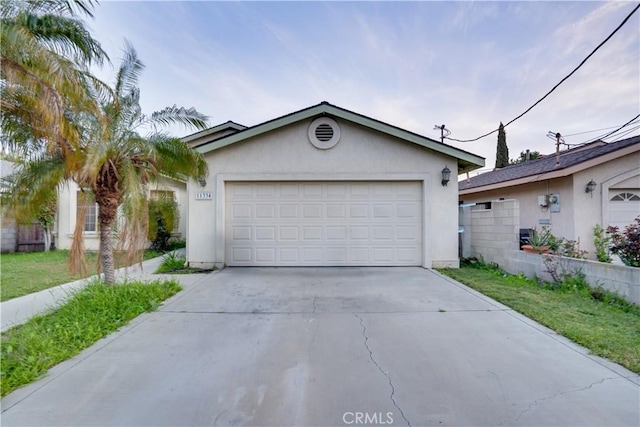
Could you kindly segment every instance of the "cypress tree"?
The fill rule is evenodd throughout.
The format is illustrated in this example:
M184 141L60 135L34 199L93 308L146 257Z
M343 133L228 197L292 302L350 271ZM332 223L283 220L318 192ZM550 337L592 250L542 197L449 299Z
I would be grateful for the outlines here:
M509 165L509 154L508 147L506 141L506 134L502 122L500 122L498 134L497 148L495 168L501 168Z

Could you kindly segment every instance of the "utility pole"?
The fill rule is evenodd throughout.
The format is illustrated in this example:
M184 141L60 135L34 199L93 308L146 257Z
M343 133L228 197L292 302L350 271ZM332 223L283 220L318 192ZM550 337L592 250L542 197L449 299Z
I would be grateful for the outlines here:
M551 131L547 132L547 136L551 138L556 140L556 166L557 168L560 164L560 143L564 144L565 141L561 134L558 132L555 133Z
M442 125L436 125L434 126L434 130L440 130L441 134L440 140L441 138L441 143L444 144L444 139L451 134L451 131L447 129L446 128L444 124Z

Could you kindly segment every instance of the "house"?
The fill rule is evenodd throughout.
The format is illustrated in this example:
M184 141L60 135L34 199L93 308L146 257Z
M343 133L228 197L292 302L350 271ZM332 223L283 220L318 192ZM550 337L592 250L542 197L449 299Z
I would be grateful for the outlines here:
M555 154L489 172L458 182L460 204L476 203L471 209L491 209L492 201L503 199L514 199L519 201L520 225L521 229L533 229L548 225L554 235L579 242L580 248L589 251L589 258L595 259L595 250L593 240L593 228L597 223L605 228L609 225L621 227L631 224L640 213L640 135L611 143L599 141Z
M58 191L58 206L54 233L57 249L71 249L77 216L82 204L86 204L83 232L85 250L92 251L98 251L99 247L98 208L88 194L83 192L74 181L67 181ZM152 198L157 196L172 197L177 201L179 216L179 221L172 233L177 237L185 238L186 234L187 208L187 183L160 176L157 180L151 183L149 191Z
M183 138L203 154L209 166L210 176L205 180L188 182L187 261L194 267L251 266L391 266L458 267L458 190L456 185L447 185L450 173L463 173L484 166L483 158L426 137L328 103L324 102L251 127L229 123Z

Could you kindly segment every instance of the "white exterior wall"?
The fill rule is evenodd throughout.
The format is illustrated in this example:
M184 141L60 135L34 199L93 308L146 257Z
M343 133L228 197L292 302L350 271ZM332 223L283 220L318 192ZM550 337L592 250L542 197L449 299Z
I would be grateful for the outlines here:
M55 234L56 238L56 247L59 249L70 249L72 244L74 231L76 226L77 204L77 193L79 189L78 185L72 181L68 181L59 189L58 198L57 225ZM86 251L98 251L99 247L99 232L84 232L84 246Z
M70 249L72 244L74 231L76 225L77 203L77 193L79 189L78 185L72 181L67 181L60 189L58 193L58 205L56 229L54 233L56 240L56 247L59 249ZM179 208L180 218L178 230L182 238L186 237L188 214L187 215L188 199L186 188L186 184L161 177L158 182L151 185L149 190L165 190L174 191ZM99 231L96 232L84 232L84 246L86 251L99 251Z
M189 214L188 218L187 259L191 265L207 267L224 265L224 181L258 181L395 180L423 180L425 229L425 267L458 266L457 205L457 185L452 181L446 188L441 185L441 170L447 165L455 174L458 160L344 121L336 118L341 130L340 142L333 149L321 150L313 147L306 136L312 118L233 145L205 154L209 167L210 175L204 188L194 181L189 182ZM194 200L197 191L209 191L213 193L212 200Z
M589 259L595 259L595 248L593 242L593 227L598 223L606 229L609 224L607 211L609 203L609 189L622 182L633 185L640 174L640 154L634 153L577 173L573 175L573 182L575 219L574 234L581 237L581 247L589 252ZM597 185L592 195L585 192L586 184L593 179Z

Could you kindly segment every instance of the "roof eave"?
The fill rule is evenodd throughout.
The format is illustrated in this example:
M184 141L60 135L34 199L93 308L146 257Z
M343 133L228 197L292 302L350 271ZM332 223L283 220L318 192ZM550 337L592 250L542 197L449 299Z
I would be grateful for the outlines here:
M575 173L624 156L636 152L640 151L640 144L634 144L623 148L600 156L566 168L553 170L539 174L531 175L511 180L465 189L459 189L459 195L471 194L488 191L530 183L569 176Z
M192 134L181 138L182 142L188 143L203 137L226 129L232 129L237 131L241 131L247 128L246 126L230 121L226 122L212 127Z
M267 122L201 145L196 148L200 153L204 154L250 138L255 137L284 126L319 115L329 115L367 127L383 133L458 159L458 173L462 173L483 167L486 163L484 158L428 138L353 112L326 103L322 103Z

